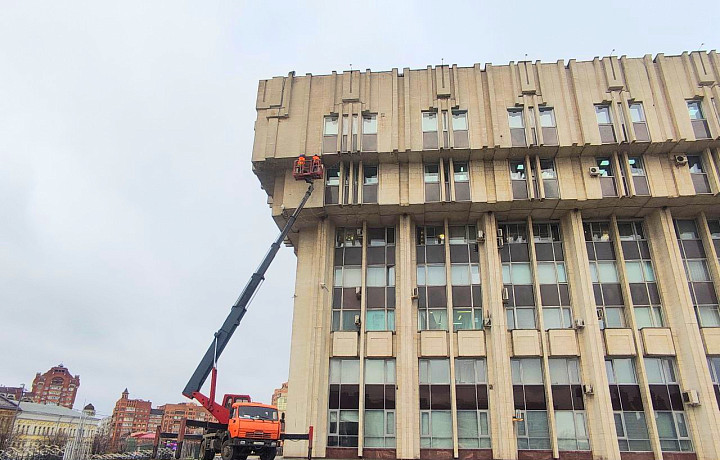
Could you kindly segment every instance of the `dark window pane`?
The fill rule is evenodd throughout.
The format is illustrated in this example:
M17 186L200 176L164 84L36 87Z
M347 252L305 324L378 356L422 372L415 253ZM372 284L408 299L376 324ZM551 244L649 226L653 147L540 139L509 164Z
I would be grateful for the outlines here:
M647 288L645 283L630 283L630 288L632 301L634 305L647 305L650 303Z
M354 288L344 288L343 291L343 307L353 309L360 309L360 300L357 295Z
M443 286L431 286L427 288L428 292L428 307L447 307L447 301L446 288Z
M658 304L660 303L660 299L658 290L657 285L656 283L647 283L647 284L649 295L650 302L653 304Z
M510 260L510 252L509 245L504 245L503 247L499 249L500 259L501 257L501 262L509 262Z
M535 304L532 285L519 285L514 286L514 290L515 306L534 306Z
M667 386L663 385L653 385L649 385L649 386L653 408L656 410L672 410L669 396Z
M598 284L593 284L593 288L596 305L600 306L603 305L602 293L601 286Z
M636 241L622 241L621 244L624 256L626 260L635 260L640 258L640 250Z
M472 291L473 305L476 307L482 306L482 300L481 287L479 286L475 285L473 286L472 287Z
M334 253L334 266L342 266L343 264L343 259L344 249L342 248L335 248Z
M702 244L702 240L684 240L683 245L685 252L685 258L705 258L705 253Z
M368 308L380 308L385 306L385 287L367 287L367 297L366 299Z
M359 385L340 385L340 409L357 409L359 406Z
M419 390L420 410L430 410L430 385L419 385Z
M564 253L562 247L562 243L556 242L557 243L553 243L553 244L555 251L555 260L560 261L564 260Z
M457 410L477 410L477 405L476 390L475 385L456 385L456 390Z
M684 410L681 393L679 385L669 385L667 386L670 396L670 401L672 410L680 411Z
M395 409L395 385L385 385L385 409Z
M487 385L477 385L478 409L483 410L488 408L488 404Z
M571 385L572 396L573 400L573 405L576 410L584 410L584 402L582 389L581 385Z
M528 245L523 243L519 244L509 244L510 249L510 253L512 262L528 262L529 258Z
M570 302L568 286L567 284L561 284L558 286L559 288L561 305L566 306L570 306Z
M426 247L426 255L427 259L426 263L445 263L445 249L444 245L431 245Z
M638 385L619 385L620 398L622 406L622 410L629 411L644 411L643 407L639 387Z
M453 306L471 306L471 286L452 286Z
M367 264L372 265L385 264L385 247L379 246L369 247L368 246L366 255L367 259Z
M331 384L329 392L329 409L339 409L340 391L340 386L336 384Z
M640 241L639 243L640 253L642 258L645 259L649 259L651 258L649 248L647 241Z
M536 243L535 246L536 256L537 260L542 261L553 261L554 257L552 243Z
M417 264L424 264L425 262L425 246L416 246L416 254Z
M544 389L543 385L525 385L525 396L526 406L527 410L546 410L546 403Z
M620 401L620 396L618 387L615 385L610 385L610 394L612 406L613 410L617 411L622 409Z
M358 266L362 264L362 247L352 247L350 248L345 248L345 256L344 265L358 265Z
M513 388L514 408L517 410L525 410L524 391L522 385L514 385Z
M394 246L390 246L386 248L386 264L389 265L395 265L395 248Z
M621 292L621 288L619 284L602 284L602 289L605 305L623 305L623 301Z
M552 388L553 401L553 405L555 410L573 410L572 400L571 389L569 385L553 385Z
M560 298L558 290L557 285L552 284L550 285L540 285L540 290L542 305L545 306L560 306Z
M597 260L615 260L615 256L612 243L610 242L595 242L595 248Z
M389 308L395 308L396 304L395 299L395 288L393 287L388 287L386 291L387 297L387 302L386 307Z
M451 262L456 263L469 263L469 256L468 249L467 245L450 245L450 254Z
M594 244L590 242L586 242L586 249L588 253L588 256L589 260L597 260L596 254L595 253Z
M365 409L384 409L384 385L365 385Z
M332 303L333 309L337 309L341 308L342 300L342 288L334 288L333 291L333 299Z
M693 287L695 292L696 300L697 304L712 304L717 303L717 299L713 285L711 282L694 282Z
M431 393L431 409L436 410L451 410L450 385L430 385Z

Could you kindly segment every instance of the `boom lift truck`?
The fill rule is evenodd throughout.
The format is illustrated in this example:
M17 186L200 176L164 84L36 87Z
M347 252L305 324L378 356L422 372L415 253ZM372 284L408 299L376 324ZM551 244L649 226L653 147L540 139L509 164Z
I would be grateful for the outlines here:
M278 445L281 440L281 424L276 407L252 402L248 395L226 394L221 404L215 403L215 396L217 373L217 361L246 312L249 305L283 242L313 191L313 180L324 178L324 169L319 156L306 157L301 156L294 161L293 176L296 180L303 180L309 184L306 193L241 293L222 326L214 335L213 340L182 393L190 399L195 399L215 417L218 423L205 423L186 421L187 425L206 428L202 438L200 451L202 460L212 460L216 453L220 453L223 460L244 460L251 454L258 454L261 460L271 460L275 458ZM208 376L211 376L210 391L209 397L199 392ZM294 435L294 439L308 439L298 437Z

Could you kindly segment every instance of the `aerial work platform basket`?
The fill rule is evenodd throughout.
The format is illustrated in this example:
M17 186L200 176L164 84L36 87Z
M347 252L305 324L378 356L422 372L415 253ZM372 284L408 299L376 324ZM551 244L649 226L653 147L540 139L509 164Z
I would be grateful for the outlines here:
M303 155L297 158L294 163L293 170L293 177L297 180L301 180L310 181L316 179L322 179L324 176L324 168L320 158L317 154L309 158Z

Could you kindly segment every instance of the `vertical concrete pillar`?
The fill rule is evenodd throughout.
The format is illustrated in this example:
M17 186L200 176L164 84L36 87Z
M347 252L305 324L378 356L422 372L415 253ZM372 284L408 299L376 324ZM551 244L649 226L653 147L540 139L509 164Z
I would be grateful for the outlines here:
M680 375L681 390L698 390L701 405L696 407L685 405L685 412L689 429L698 460L720 458L720 415L718 409L697 320L689 291L681 254L680 253L671 213L662 209L654 212L647 217L647 229L652 258L658 262L655 266L664 312L675 342L678 346L676 359ZM702 218L698 223L698 227L706 227ZM707 246L708 241L704 238L703 244ZM700 228L701 236L705 232Z
M402 215L399 220L396 242L396 339L395 347L396 353L396 458L401 459L416 459L420 457L419 396L419 382L417 348L417 308L416 301L412 299L413 291L416 286L415 276L414 239L414 228L412 220L408 215Z
M496 219L492 213L486 213L478 223L478 229L482 230L486 236L485 243L479 246L479 253L483 307L492 321L491 327L486 330L489 406L491 414L490 427L493 458L513 460L518 458L516 437L513 421L514 410L511 368L509 360L510 352L508 337L506 315L502 299L502 269L498 252Z
M578 331L578 342L580 353L581 376L583 383L593 385L594 394L585 397L585 403L591 447L594 457L600 459L619 460L620 456L605 365L602 332L599 327L590 274L581 215L580 211L576 210L570 212L561 220L565 259L574 318L584 319L586 326Z
M329 365L330 339L331 321L332 257L333 227L327 219L321 219L314 228L301 229L299 236L297 270L292 330L287 408L286 433L306 433L310 425L314 426L315 434L313 449L316 456L325 456L327 437L327 397ZM305 442L292 441L285 444L284 453L285 457L303 457L307 455L307 447ZM308 282L308 273L321 274L319 281Z

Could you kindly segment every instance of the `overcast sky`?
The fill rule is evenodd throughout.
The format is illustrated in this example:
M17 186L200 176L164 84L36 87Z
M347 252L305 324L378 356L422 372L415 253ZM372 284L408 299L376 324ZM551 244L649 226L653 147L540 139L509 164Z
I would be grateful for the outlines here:
M30 385L35 374L61 362L82 379L75 407L92 402L101 414L109 414L126 386L132 397L152 400L153 405L184 400L181 390L277 231L250 165L257 81L295 71L300 75L354 69L383 70L441 64L505 63L521 60L587 59L611 54L635 56L719 47L720 2L658 1L544 2L316 2L184 2L180 1L46 2L0 0L0 385ZM266 280L220 361L219 392L250 393L254 399L269 402L273 390L287 379L296 257L289 248L282 248Z

